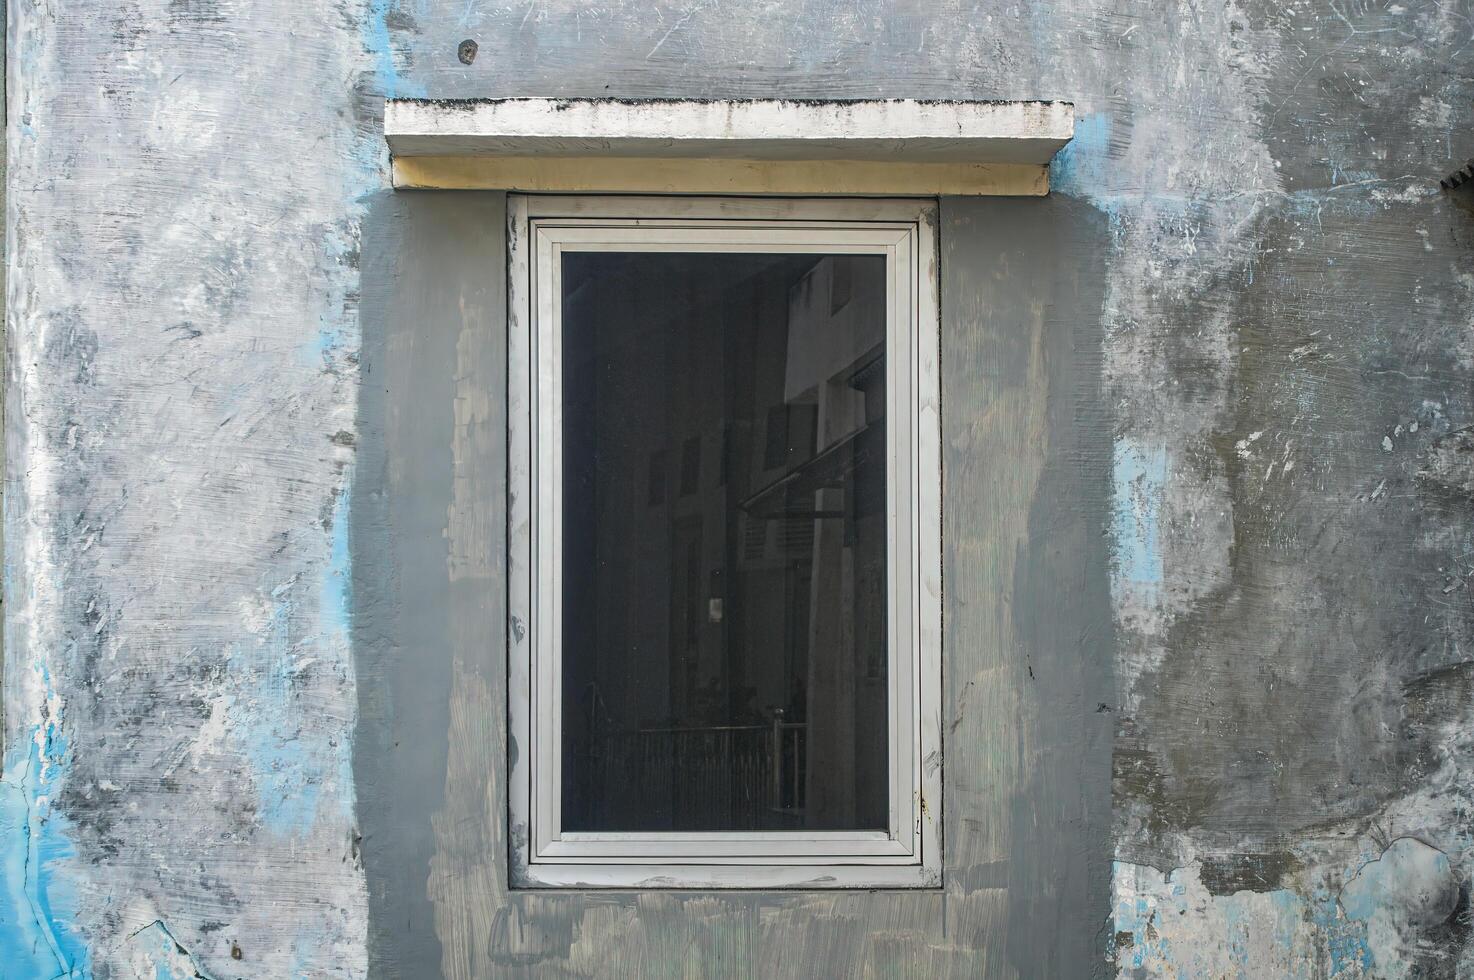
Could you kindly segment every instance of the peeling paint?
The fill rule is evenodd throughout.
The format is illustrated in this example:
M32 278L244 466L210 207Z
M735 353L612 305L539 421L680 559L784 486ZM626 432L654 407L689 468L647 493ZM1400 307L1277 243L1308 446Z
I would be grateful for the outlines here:
M132 934L125 945L123 957L133 977L150 980L214 980L204 972L192 955L181 945L161 922L155 921Z
M1136 978L1169 977L1191 980L1224 977L1274 977L1286 980L1369 977L1372 961L1364 927L1344 917L1331 895L1305 896L1290 888L1264 892L1242 891L1223 896L1210 895L1192 865L1165 875L1152 868L1116 863L1114 874L1117 901L1112 915L1112 952L1119 976Z

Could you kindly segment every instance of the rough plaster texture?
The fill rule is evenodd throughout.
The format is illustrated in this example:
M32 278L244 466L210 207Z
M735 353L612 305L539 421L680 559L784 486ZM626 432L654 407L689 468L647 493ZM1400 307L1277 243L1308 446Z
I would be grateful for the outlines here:
M1474 208L1435 182L1474 151L1474 9L1466 2L1049 3L471 0L20 2L10 4L4 759L0 791L0 954L4 976L1085 976L1474 976L1468 917L1473 750ZM552 895L506 891L502 839L502 211L499 195L392 194L377 130L382 95L532 95L1063 98L1078 104L1079 135L1054 166L1048 201L943 201L947 689L946 888L921 895Z

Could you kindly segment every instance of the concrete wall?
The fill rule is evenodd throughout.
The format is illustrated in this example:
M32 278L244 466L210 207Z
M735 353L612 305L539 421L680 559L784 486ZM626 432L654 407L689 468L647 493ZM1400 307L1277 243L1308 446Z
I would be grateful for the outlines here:
M0 954L5 977L561 976L1474 976L1468 914L1473 778L1474 210L1435 182L1474 151L1474 11L1468 3L1060 3L365 0L312 4L272 0L16 1L9 8L4 764L0 790ZM536 95L1067 98L1079 106L1079 135L1054 166L1049 200L943 200L947 690L946 888L933 894L549 895L507 892L501 827L504 411L503 198L389 191L378 125L383 95Z

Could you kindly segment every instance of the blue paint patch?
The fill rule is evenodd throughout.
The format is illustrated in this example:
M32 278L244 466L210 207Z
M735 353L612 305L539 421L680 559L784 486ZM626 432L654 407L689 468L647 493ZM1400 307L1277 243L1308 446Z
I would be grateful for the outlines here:
M352 482L350 469L334 509L330 561L321 585L320 614L327 649L341 651L347 659L351 637L351 557L349 547L349 504ZM354 818L356 790L353 774L353 742L348 738L336 750L339 816L350 825ZM351 671L351 660L347 660L343 668Z
M1117 587L1154 589L1162 583L1164 574L1160 543L1160 525L1168 473L1168 456L1164 446L1144 446L1131 439L1123 439L1116 444L1114 455L1113 504L1114 572Z
M90 951L77 925L78 902L71 875L76 856L67 819L49 808L49 797L57 790L69 771L68 746L45 668L47 700L55 712L45 725L32 728L32 737L16 743L7 754L0 785L0 893L6 897L0 908L0 961L6 977L81 978L91 976Z
M1298 927L1304 916L1304 903L1298 895L1288 890L1282 889L1269 893L1276 910L1276 923L1275 944L1285 949L1294 949Z
M1056 155L1050 165L1050 190L1098 202L1106 182L1113 126L1111 114L1104 112L1090 113L1077 122L1072 139Z
M390 13L399 6L397 0L371 0L368 16L365 21L364 40L366 49L374 58L376 82L381 93L385 98L407 97L422 97L426 94L423 85L408 82L400 76L396 53L387 21Z
M39 684L42 701L32 708L32 722L17 732L17 739L6 748L0 768L0 916L0 977L81 978L91 976L91 952L78 921L79 902L74 882L77 858L70 822L64 814L51 810L50 803L71 773L71 748L66 732L63 702L58 698L44 653L27 660L15 659L7 665L7 673L26 673ZM19 586L14 559L17 549L6 549L3 565L4 606L14 610ZM25 522L24 495L6 493L2 500L7 534ZM15 652L26 647L11 634L16 622L13 615L4 618L5 647Z
M290 587L281 589L261 647L255 651L234 647L229 658L229 690L225 705L235 731L248 733L241 749L248 762L256 784L258 816L266 829L283 836L304 834L316 819L321 785L317 752L310 750L311 735L305 731L294 688L299 662L288 635L291 612Z
M1232 961L1245 967L1249 960L1251 938L1251 925L1240 902L1233 895L1225 899L1223 908L1225 931L1224 942ZM1258 937L1261 942L1263 937Z
M1330 977L1353 971L1362 976L1374 967L1374 959L1368 942L1365 924L1348 919L1343 913L1335 895L1324 889L1318 889L1310 903L1310 921L1321 931L1330 963Z
M358 339L355 330L357 322L349 292L343 287L341 270L350 269L356 262L359 249L359 227L356 221L339 224L329 229L322 243L322 252L330 267L325 278L335 285L318 323L317 331L308 337L299 350L299 357L303 366L334 374L351 372L350 342ZM356 187L350 190L350 199L357 205L379 188L380 167L387 162L387 151L379 141L370 141L357 148L362 171Z
M319 630L315 636L293 633L300 583L295 577L272 590L273 607L258 647L234 647L229 658L224 707L243 756L247 759L257 790L257 814L264 828L280 836L303 836L316 824L324 805L335 806L341 820L351 824L354 808L351 741L339 736L337 724L323 725L321 719L309 717L310 690L317 672L326 671L339 678L352 669L349 656L351 558L348 544L347 483L338 493L332 517L329 558L317 587ZM333 790L324 801L324 788Z
M324 630L335 641L347 642L350 628L349 585L351 571L348 538L348 500L351 487L346 480L334 510L330 561L323 580L320 595L320 613L324 621Z
M330 363L330 355L337 345L335 336L330 330L320 328L316 334L312 335L302 347L300 353L304 366L311 367L327 367Z
M399 0L370 0L367 15L362 22L361 39L364 50L369 55L373 68L373 84L377 94L385 98L424 97L428 92L423 84L407 79L401 72L401 64L407 57L396 43L388 24L389 15L401 6ZM388 168L388 148L381 134L381 128L377 124L362 133L351 150L363 178L349 199L359 204L368 196L384 189L384 176ZM352 229L351 242L343 241L341 235L330 236L329 251L341 257L357 250L357 226Z

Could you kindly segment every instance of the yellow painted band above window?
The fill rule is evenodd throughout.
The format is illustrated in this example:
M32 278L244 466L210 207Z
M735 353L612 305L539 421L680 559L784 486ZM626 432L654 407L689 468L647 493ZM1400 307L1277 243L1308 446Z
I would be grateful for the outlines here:
M538 192L579 192L832 195L851 196L966 195L1041 196L1048 193L1048 167L1032 164L818 160L777 160L596 157L421 156L396 158L393 162L393 185L398 189L489 189Z

